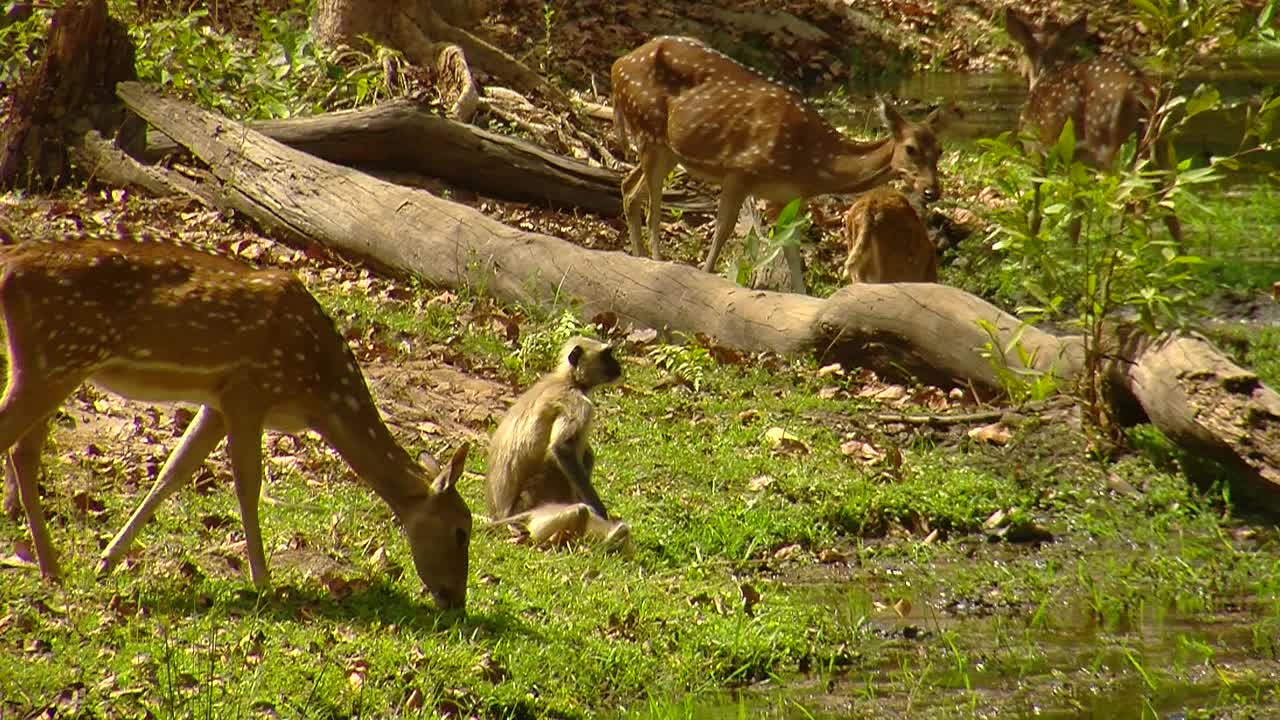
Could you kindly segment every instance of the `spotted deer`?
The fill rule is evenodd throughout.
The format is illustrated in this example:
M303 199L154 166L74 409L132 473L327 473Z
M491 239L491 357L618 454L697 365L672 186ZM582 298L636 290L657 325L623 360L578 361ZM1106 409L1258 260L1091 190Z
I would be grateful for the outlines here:
M950 108L935 110L922 124L908 121L881 100L879 114L890 135L870 142L851 141L830 125L796 92L761 76L696 39L660 35L614 61L611 75L615 128L622 144L633 143L639 157L636 167L622 180L623 207L633 254L641 255L641 197L647 197L650 256L661 260L658 234L663 184L669 171L682 164L691 174L720 186L713 241L702 267L710 273L747 197L752 195L781 205L795 199L830 193L854 193L903 177L928 202L942 195L937 170L940 148L936 134L955 111ZM793 276L798 291L803 291L803 279ZM798 268L798 255L787 259Z
M1082 14L1064 26L1052 22L1037 27L1010 7L1005 13L1005 25L1010 37L1024 49L1023 72L1028 82L1028 93L1021 116L1021 124L1034 132L1040 146L1051 146L1058 140L1069 119L1073 128L1076 158L1101 169L1112 169L1117 152L1129 137L1137 133L1140 147L1151 144L1143 134L1157 102L1155 89L1137 68L1125 58L1106 54L1082 60L1074 59L1077 48L1087 35L1087 14ZM1181 246L1183 242L1181 228L1176 216L1169 212L1164 219L1172 238ZM1080 227L1077 219L1071 227L1071 242L1077 242ZM1033 232L1038 231L1038 215L1033 221Z
M863 194L849 207L844 220L845 235L849 249L844 271L851 283L937 282L937 267L936 250L918 213L907 197L890 187L880 187Z
M352 352L327 315L296 277L285 271L253 269L231 259L176 244L145 241L80 240L57 242L29 242L0 249L0 314L8 344L8 379L0 405L0 451L6 455L6 494L16 490L29 524L40 572L52 580L60 575L36 484L50 415L85 380L123 396L149 402L190 402L202 405L163 467L149 493L103 553L97 571L105 576L122 560L133 539L164 501L187 483L224 435L242 520L252 581L260 590L270 584L259 520L259 501L263 474L262 435L265 428L291 433L311 429L319 433L390 507L404 528L418 575L439 607L464 608L472 514L455 488L468 448L461 445L443 470L425 469L398 444L383 423Z

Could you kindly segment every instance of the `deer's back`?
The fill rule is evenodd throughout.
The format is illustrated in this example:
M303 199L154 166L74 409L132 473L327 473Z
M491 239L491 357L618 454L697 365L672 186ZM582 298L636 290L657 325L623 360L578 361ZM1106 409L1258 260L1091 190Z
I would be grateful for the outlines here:
M1071 119L1077 144L1088 159L1096 161L1108 156L1133 133L1139 129L1151 110L1155 95L1150 85L1138 70L1123 59L1109 56L1100 56L1090 60L1061 66L1044 77L1029 94L1023 115L1023 122L1039 129L1041 142L1047 145L1056 142L1067 120Z
M845 216L845 231L849 249L846 270L851 282L886 283L891 282L937 282L936 250L919 215L906 196L893 188L881 187L864 194L850 207Z
M368 392L347 346L324 311L295 276L285 271L255 269L225 257L166 242L86 240L26 243L6 252L0 294L6 324L22 324L53 374L89 372L95 382L128 397L153 401L182 400L216 405L229 386L253 387L258 404L269 409L273 403L296 404L326 387L352 395L358 403Z
M767 176L770 186L754 188L756 194L781 200L814 193L809 187L825 159L849 142L793 90L760 75L693 38L656 37L615 62L612 73L614 109L621 114L628 133L642 145L655 141L669 148L689 171L711 181L720 181L727 174L737 174L750 181Z

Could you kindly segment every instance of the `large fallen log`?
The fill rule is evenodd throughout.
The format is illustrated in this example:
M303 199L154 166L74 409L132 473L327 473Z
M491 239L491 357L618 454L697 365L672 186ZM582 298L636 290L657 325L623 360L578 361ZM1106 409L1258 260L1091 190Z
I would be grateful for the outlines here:
M591 251L560 239L507 227L470 208L416 190L390 184L287 147L248 128L186 103L162 97L139 83L119 85L118 94L132 110L199 157L222 184L221 194L267 227L314 239L399 274L410 274L446 288L469 285L504 301L540 305L572 302L585 317L607 310L642 326L711 336L719 343L747 351L818 354L825 361L869 367L890 376L907 372L923 378L966 384L987 391L998 391L999 381L993 366L976 351L990 339L997 353L1018 333L1036 371L1056 374L1064 387L1084 373L1083 342L1078 336L1056 336L1028 326L982 300L952 287L924 284L856 285L841 290L828 299L744 289L695 268L612 252ZM1280 397L1203 341L1155 343L1125 342L1117 376L1157 426L1198 452L1207 449L1243 468L1264 487L1280 487ZM1245 426L1204 411L1219 406L1231 407L1248 419ZM995 328L994 339L978 326L981 319ZM1012 354L1003 361L1013 368L1021 364Z
M291 147L334 163L360 169L418 173L498 198L538 204L559 209L579 209L606 216L621 215L620 172L588 165L547 151L522 140L492 132L432 114L411 101L398 100L371 107L307 117L255 122L248 127ZM714 205L708 200L670 192L664 194L664 205L680 209L714 212ZM150 133L143 158L154 161L178 148L166 134Z

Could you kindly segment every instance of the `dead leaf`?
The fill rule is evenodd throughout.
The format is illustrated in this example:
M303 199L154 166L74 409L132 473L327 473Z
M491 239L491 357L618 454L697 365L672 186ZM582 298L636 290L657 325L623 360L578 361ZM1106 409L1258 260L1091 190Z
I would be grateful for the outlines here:
M489 682L495 684L503 682L508 676L507 672L500 662L494 659L490 653L484 652L476 661L474 668L478 674Z
M601 311L591 318L591 324L596 326L601 333L607 335L618 325L619 319L618 315L612 311Z
M884 458L885 454L870 443L855 439L844 442L840 445L840 450L842 454L868 464L878 462Z
M897 385L890 385L882 389L872 393L871 397L884 402L891 402L903 399L908 395L907 390L903 386Z
M737 351L724 346L712 344L708 348L709 354L717 363L729 365L743 365L745 362L743 355Z
M752 616L755 606L761 601L761 595L753 586L748 583L741 583L740 590L743 601L743 610L748 616Z
M739 412L736 419L745 424L759 418L761 413L756 409L750 409Z
M801 546L798 544L790 544L780 548L774 552L772 556L774 560L786 560L802 550Z
M346 675L349 686L356 691L361 690L364 682L364 677L368 667L367 662L361 659L357 659L348 667Z
M893 604L893 609L899 617L907 617L910 613L912 609L912 603L906 598L902 598Z
M826 400L834 399L839 394L840 390L837 386L824 386L818 390L817 395L819 399Z
M819 562L826 564L837 564L847 562L847 556L843 553L834 549L824 549L819 553L818 558Z
M833 375L839 376L844 374L844 368L838 363L833 363L819 368L816 374L819 379Z
M754 492L758 492L763 490L776 481L772 476L765 474L751 479L748 483L748 489Z
M926 545L932 545L939 535L939 529L933 529L921 542L921 544Z
M785 453L792 453L807 454L810 448L797 436L780 427L770 427L765 434L766 439L770 442L771 446Z
M626 342L630 344L645 344L653 342L658 338L658 334L657 330L650 328L635 328L626 337Z
M990 443L996 445L1005 445L1009 440L1011 436L1011 431L1001 420L990 424L974 428L968 431L967 436L976 441Z
M1008 515L1004 509L993 512L984 523L983 527L986 529L994 529L1004 523Z

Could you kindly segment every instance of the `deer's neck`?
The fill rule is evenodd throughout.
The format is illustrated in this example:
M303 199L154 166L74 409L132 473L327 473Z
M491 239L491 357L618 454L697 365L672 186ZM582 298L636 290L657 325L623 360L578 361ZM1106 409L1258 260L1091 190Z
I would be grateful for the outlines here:
M351 415L337 416L330 414L318 423L316 428L363 481L401 518L430 495L429 479L431 475L401 447L387 428L371 399ZM432 475L436 469L430 468Z
M875 141L864 143L843 140L838 152L832 154L826 169L831 188L828 192L847 193L864 191L888 182L893 175L892 160L894 148L892 137L886 137Z

